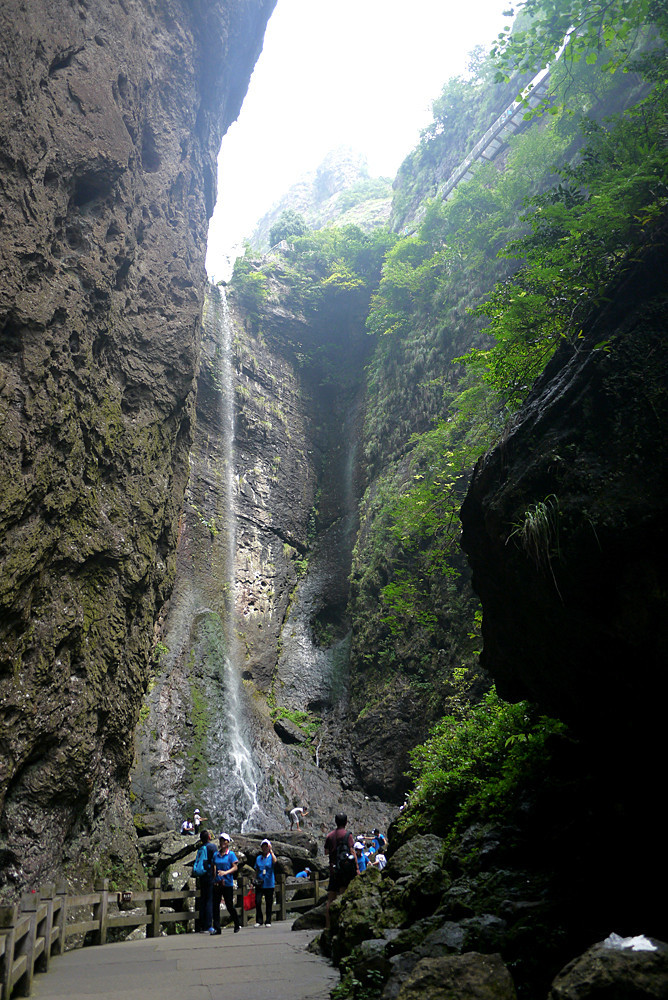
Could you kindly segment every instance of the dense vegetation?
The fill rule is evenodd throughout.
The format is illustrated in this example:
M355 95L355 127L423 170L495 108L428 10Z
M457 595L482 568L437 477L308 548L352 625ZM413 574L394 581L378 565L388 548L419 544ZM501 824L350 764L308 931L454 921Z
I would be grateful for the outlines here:
M389 253L367 325L383 341L373 361L376 368L404 367L418 340L429 379L415 366L415 377L425 383L427 404L438 408L437 387L442 389L441 412L434 414L444 447L429 466L442 504L480 451L496 436L512 412L519 407L559 343L567 338L576 348L584 322L652 237L653 228L668 206L668 154L666 148L665 52L644 24L653 15L665 33L663 4L579 4L558 5L564 24L580 26L552 75L551 113L511 143L501 174L484 164L448 203L432 201L415 236L400 241ZM472 819L501 818L522 788L529 787L534 767L547 764L549 736L560 730L560 724L537 718L529 706L503 706L491 691L477 707L450 712L437 724L430 739L412 754L412 776L416 789L402 823L404 829L450 830L451 839ZM425 506L418 444L413 437L412 457L401 486L401 512L413 511L412 544L421 553L412 575L399 563L379 594L382 603L399 588L414 603L413 614L428 613L434 619L433 587L419 591L424 567L443 550L443 540L457 534L454 504L447 509L442 532L433 531L438 503ZM407 437L399 415L407 411L400 383L377 377L371 386L368 438L370 460L384 467L401 467L400 442ZM555 52L566 33L561 20L551 20L554 4L527 3L538 18L498 47L502 69L535 70ZM448 464L448 477L433 473L439 462ZM457 358L457 346L467 339L472 346ZM395 531L402 518L387 512ZM434 431L425 431L417 441L426 442ZM610 72L623 65L625 75Z
M364 325L375 346L368 371L368 397L364 442L367 477L351 583L353 709L361 718L392 689L410 686L422 707L425 727L440 719L429 741L413 753L411 778L416 788L402 822L406 828L460 831L466 822L505 811L514 800L511 788L527 782L559 724L539 718L529 706L503 706L477 671L479 613L458 546L458 511L474 461L498 436L564 338L576 345L584 322L646 243L668 203L668 154L666 148L665 50L658 39L666 27L665 5L660 0L602 3L527 0L519 30L500 39L494 58L473 57L469 77L450 80L434 105L434 118L397 178L393 219L402 236L381 229L368 236L355 227L289 234L295 250L278 261L239 260L234 281L239 296L256 315L270 292L271 276L279 274L293 307L319 324L337 314L359 335ZM528 116L528 125L493 163L481 163L447 202L429 198L533 72L554 57L571 25L576 28L551 74L548 114ZM419 225L409 224L420 201L424 208Z

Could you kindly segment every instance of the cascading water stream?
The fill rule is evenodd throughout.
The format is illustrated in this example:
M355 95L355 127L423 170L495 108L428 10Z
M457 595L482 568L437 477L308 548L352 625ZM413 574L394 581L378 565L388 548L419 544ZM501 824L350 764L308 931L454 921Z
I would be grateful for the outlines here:
M206 797L211 803L211 811L226 817L230 825L238 825L243 833L260 826L263 819L257 799L257 774L250 750L241 694L236 614L236 584L235 561L237 542L235 446L234 386L232 352L232 328L227 301L223 289L217 288L218 299L215 320L219 336L220 428L223 445L226 550L225 557L225 579L220 582L224 600L222 619L215 617L222 626L221 644L225 654L218 658L222 684L222 702L218 717L210 719L209 738L212 744L221 748L216 763L209 767L210 788Z

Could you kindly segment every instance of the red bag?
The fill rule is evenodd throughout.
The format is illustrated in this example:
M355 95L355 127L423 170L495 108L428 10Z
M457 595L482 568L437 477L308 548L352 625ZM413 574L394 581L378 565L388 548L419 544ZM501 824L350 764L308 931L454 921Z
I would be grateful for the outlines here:
M255 908L256 904L255 890L252 887L247 894L243 898L243 907L244 911L249 911Z

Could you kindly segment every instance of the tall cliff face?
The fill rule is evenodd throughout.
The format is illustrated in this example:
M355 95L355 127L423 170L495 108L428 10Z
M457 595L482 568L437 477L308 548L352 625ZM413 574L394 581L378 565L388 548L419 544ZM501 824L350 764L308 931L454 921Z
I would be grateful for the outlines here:
M160 650L138 733L133 785L137 808L164 810L174 822L198 805L213 823L236 829L282 828L285 808L297 802L309 805L312 826L327 828L341 801L356 829L388 822L393 810L359 792L341 719L347 702L350 625L346 612L348 580L360 485L357 449L364 390L363 364L369 345L362 331L349 329L345 321L312 327L303 314L286 309L280 276L271 282L269 307L253 320L217 287L210 287L205 305L202 362L197 391L197 425L178 551L177 580L161 626Z
M132 753L132 735L145 685L156 610L166 598L173 576L177 521L187 479L194 378L197 367L207 222L215 200L215 159L223 131L237 114L274 0L225 0L217 3L47 0L33 4L3 3L0 19L3 72L0 84L2 263L0 278L0 516L1 534L0 635L1 735L0 793L3 876L18 885L35 883L71 857L86 878L97 854L107 854L107 870L132 858L125 790ZM82 863L81 838L88 838L88 863Z
M576 349L566 345L555 355L502 443L479 462L462 511L463 543L473 568L473 581L483 603L484 664L496 679L500 693L511 699L528 698L570 723L580 743L578 765L582 775L591 775L586 809L579 813L577 856L592 897L592 912L607 909L605 920L617 913L626 926L654 927L657 933L665 934L665 909L654 888L667 877L659 796L664 777L667 623L665 611L667 580L666 487L668 464L666 442L668 362L665 335L668 314L664 280L667 247L665 223L654 230L648 246L585 329Z

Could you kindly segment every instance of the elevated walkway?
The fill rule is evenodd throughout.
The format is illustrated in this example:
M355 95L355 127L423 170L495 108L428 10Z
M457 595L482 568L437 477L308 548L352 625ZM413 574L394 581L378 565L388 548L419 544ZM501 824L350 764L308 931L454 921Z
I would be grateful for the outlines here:
M473 148L443 183L438 186L435 197L445 201L450 199L458 185L470 179L476 162L483 160L493 160L511 136L531 124L524 119L528 110L536 108L547 95L550 76L549 67L540 71L527 86L518 100L509 105L498 117ZM420 205L412 222L403 230L404 236L415 233L426 212L424 205Z

